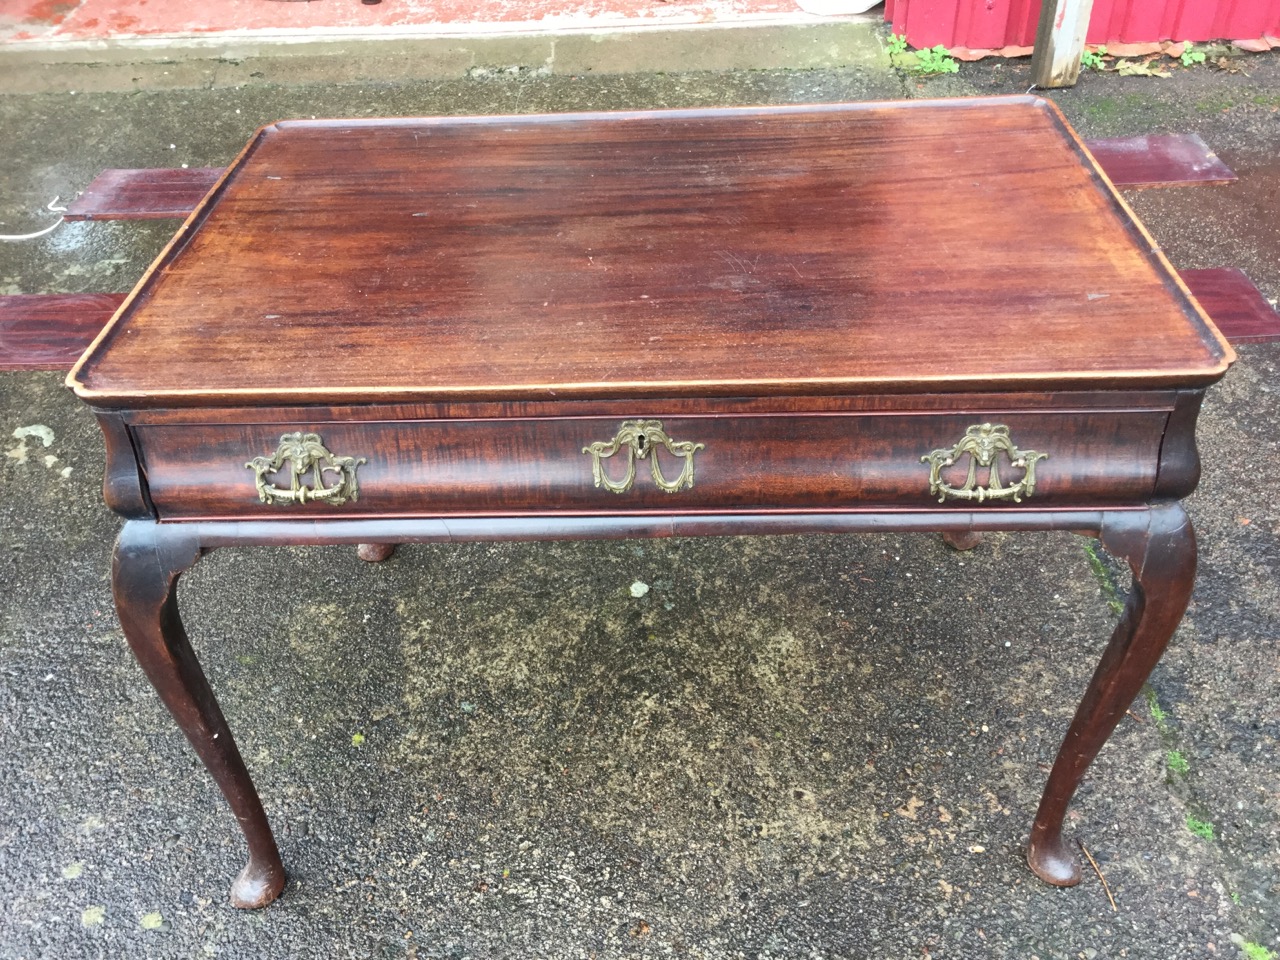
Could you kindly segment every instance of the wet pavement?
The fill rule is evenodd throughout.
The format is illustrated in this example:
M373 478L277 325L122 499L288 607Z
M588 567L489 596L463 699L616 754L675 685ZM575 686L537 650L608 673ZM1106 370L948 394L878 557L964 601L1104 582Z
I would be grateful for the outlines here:
M0 957L917 958L1245 957L1244 944L1280 952L1280 497L1280 345L1252 345L1207 401L1200 429L1205 478L1188 505L1201 537L1201 570L1191 609L1149 688L1092 767L1067 826L1092 852L1117 901L1114 912L1093 870L1071 891L1047 888L1026 869L1022 850L1047 767L1111 627L1128 578L1080 537L1046 534L992 535L975 552L955 554L930 535L407 546L385 565L364 565L349 548L219 550L183 577L183 615L275 825L292 879L278 904L250 914L226 906L226 887L243 861L243 844L219 795L133 662L114 617L106 572L118 520L101 505L102 442L90 415L52 373L0 374L0 737ZM81 188L103 167L227 164L259 124L288 116L519 112L1021 92L1029 85L1026 63L963 65L958 76L921 81L859 70L601 77L523 77L426 83L279 85L0 97L0 132L9 148L0 194L3 233L36 228L42 203ZM1236 167L1241 184L1129 195L1177 267L1242 266L1273 301L1280 293L1274 159L1280 149L1280 56L1250 57L1250 76L1192 70L1165 81L1087 74L1079 88L1052 95L1085 136L1196 131ZM174 229L174 223L67 224L37 243L0 246L0 290L11 293L127 290Z

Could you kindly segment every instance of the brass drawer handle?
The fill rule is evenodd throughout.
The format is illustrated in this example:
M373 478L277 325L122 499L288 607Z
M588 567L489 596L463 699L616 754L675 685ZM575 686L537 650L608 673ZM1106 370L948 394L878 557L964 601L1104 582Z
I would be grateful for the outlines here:
M979 501L1005 499L1021 502L1023 496L1030 498L1034 490L1036 461L1049 458L1047 454L1030 451L1019 451L1011 439L1007 425L986 423L968 427L964 437L954 447L937 449L919 459L931 465L929 478L930 494L937 496L940 503L949 498ZM950 486L941 478L941 471L967 455L970 459L965 483L959 487ZM998 470L998 457L1003 452L1013 466L1024 470L1023 478L1010 486L1003 485ZM980 466L988 470L988 478L986 487L977 485L977 470Z
M691 488L694 483L694 453L704 448L704 444L685 441L673 441L664 432L660 420L630 420L623 422L615 437L609 441L593 443L583 449L583 453L592 456L592 469L595 486L604 488L618 495L630 489L636 477L636 459L649 459L653 480L659 488L668 493L674 493L684 488ZM668 481L663 474L656 453L649 457L656 445L661 445L673 456L684 458L684 465L680 474L674 481ZM626 476L620 481L613 481L604 470L602 460L612 457L622 449L626 450Z
M253 470L260 502L283 504L321 501L335 505L358 499L357 468L367 462L365 458L336 457L326 449L318 434L297 432L283 435L275 454L269 457L259 456L244 465ZM283 489L268 482L268 476L283 471L286 461L289 465L289 488ZM313 484L309 487L302 480L309 473L313 473ZM325 473L338 475L326 486Z

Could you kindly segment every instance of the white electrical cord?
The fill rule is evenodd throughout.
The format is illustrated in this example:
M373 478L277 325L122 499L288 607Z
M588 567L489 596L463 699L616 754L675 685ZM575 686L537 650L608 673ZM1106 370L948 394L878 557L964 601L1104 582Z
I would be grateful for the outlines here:
M50 233L64 222L64 218L60 216L57 221L47 227L35 232L21 235L0 235L0 241L13 242L35 239ZM48 205L47 209L53 212L65 212L67 207L57 205L61 197L56 196Z

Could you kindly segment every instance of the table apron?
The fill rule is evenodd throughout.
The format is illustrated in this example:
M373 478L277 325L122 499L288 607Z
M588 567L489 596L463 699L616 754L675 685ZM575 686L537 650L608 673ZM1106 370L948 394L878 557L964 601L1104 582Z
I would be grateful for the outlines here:
M746 416L647 415L642 407L637 418L599 417L352 421L312 420L219 424L138 424L130 428L156 515L162 520L213 518L275 519L392 516L506 515L555 511L620 514L885 508L953 510L984 506L1050 507L1136 505L1153 499L1168 410L1012 411L988 408L962 412ZM333 456L355 460L358 494L342 502L263 502L249 461L274 454L286 434L314 434ZM1033 490L1014 498L1009 490L1027 474L1008 449L998 451L992 467L963 452L939 474L953 490L967 485L1001 493L975 502L931 486L930 453L952 450L985 423L1001 425L1018 453L1036 453ZM626 424L647 424L649 440L638 443ZM274 488L289 485L283 470L268 479Z

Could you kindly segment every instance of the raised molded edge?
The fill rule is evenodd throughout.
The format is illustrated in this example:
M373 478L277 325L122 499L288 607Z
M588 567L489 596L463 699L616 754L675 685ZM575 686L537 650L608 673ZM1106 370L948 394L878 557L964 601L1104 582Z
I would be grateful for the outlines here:
M1131 389L1149 387L1203 387L1219 380L1237 355L1199 305L1054 102L1028 94L944 100L922 100L522 115L407 118L284 120L260 128L199 207L188 218L121 307L69 373L66 382L77 395L99 407L135 409L162 406L241 405L266 406L292 403L539 400L544 399L599 399L613 397L745 397L917 392L924 389L966 392L994 389ZM95 388L86 381L93 365L155 283L158 273L182 251L250 155L267 137L296 127L360 126L566 123L655 118L683 119L755 114L763 116L791 114L940 108L971 109L995 104L1027 107L1045 114L1111 201L1113 211L1154 266L1188 320L1198 328L1211 362L1202 365L1160 370L1072 370L966 378L918 373L909 380L882 377L794 378L783 380L739 380L574 382L514 385L503 383L449 387L432 386L356 387L274 385L264 388L114 390Z

